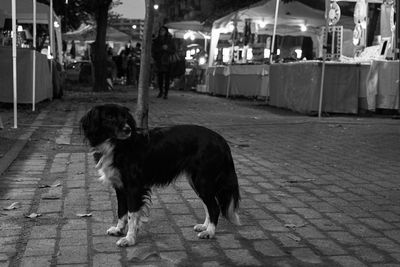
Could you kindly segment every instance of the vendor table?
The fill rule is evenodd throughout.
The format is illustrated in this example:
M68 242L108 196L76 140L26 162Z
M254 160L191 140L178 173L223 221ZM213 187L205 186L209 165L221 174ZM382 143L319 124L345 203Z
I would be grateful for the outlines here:
M213 67L209 67L206 72L206 79L207 91L212 94L228 96L238 96L255 97L260 96L267 97L269 93L269 65L254 65L245 64L241 65L219 66Z
M36 53L36 94L35 102L37 103L43 100L53 98L52 83L52 78L50 72L50 66L46 56L29 49L17 49L17 103L32 103L32 75L33 53ZM9 103L13 103L13 88L12 47L0 47L0 102Z
M299 62L276 64L270 65L270 105L280 107L287 108L302 113L306 113L318 111L319 104L320 86L322 70L322 62L318 61L307 61L305 62ZM325 70L325 79L323 96L322 111L336 113L351 113L356 114L358 111L359 93L363 84L360 78L366 75L362 73L366 71L369 67L358 63L347 63L327 62Z
M398 61L377 60L373 61L366 80L366 91L368 107L369 110L375 110L376 108L383 109L399 109L399 68L400 62Z
M227 67L225 66L216 66L214 67L209 67L206 71L206 82L207 92L212 94L219 95L226 95L227 91L228 80L227 73Z

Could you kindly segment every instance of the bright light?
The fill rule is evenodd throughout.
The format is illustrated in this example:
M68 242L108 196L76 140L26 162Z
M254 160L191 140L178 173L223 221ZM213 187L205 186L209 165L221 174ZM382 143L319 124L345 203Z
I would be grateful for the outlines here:
M232 32L234 29L235 28L233 24L231 22L227 27L228 32Z
M54 23L53 23L55 28L59 28L60 26L60 25L58 21L54 21Z
M159 9L159 5L157 4L155 4L154 7L155 10L158 10Z
M195 40L195 36L193 32L191 31L189 31L185 33L183 37L184 37L185 40L189 39L193 41Z
M270 58L270 49L264 49L264 58Z
M190 50L188 50L186 51L186 55L185 59L189 60L192 59L191 53Z
M18 25L17 30L19 32L23 32L24 31L22 26L20 25Z
M281 53L280 49L277 49L277 55L280 55L280 51Z
M135 29L137 28L137 25L132 25L132 28Z
M46 50L47 54L47 58L49 59L53 59L53 57L51 53L51 49L49 45L47 48L47 52Z
M265 28L267 24L265 21L261 21L259 24L259 25L261 28Z
M297 59L300 59L302 55L302 50L300 49L295 49L295 51Z
M230 58L231 50L231 48L223 48L222 52L223 58L223 62L228 62Z
M360 23L362 28L365 29L367 28L367 22L364 20Z
M199 60L199 65L202 65L206 64L206 58L204 57L200 57Z
M307 26L303 24L303 25L300 26L300 30L303 32L307 31Z
M248 48L247 50L246 59L248 60L252 60L253 57L252 48Z

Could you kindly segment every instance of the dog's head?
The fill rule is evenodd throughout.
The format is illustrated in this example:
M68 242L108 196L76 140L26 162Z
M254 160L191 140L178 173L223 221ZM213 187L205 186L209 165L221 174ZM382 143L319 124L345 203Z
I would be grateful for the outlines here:
M135 134L136 126L135 121L128 108L115 104L105 104L96 106L89 110L80 120L80 126L86 139L92 147L95 147L102 143L108 139L118 139L122 140L130 137Z

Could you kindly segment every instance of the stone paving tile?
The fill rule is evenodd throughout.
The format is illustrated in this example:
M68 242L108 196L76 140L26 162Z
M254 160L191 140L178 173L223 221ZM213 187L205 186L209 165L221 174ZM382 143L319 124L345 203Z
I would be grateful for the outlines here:
M61 127L48 127L33 132L31 140L11 166L0 178L0 208L20 201L21 207L12 211L0 210L0 266L247 266L400 266L400 210L399 199L400 182L398 178L400 142L398 138L400 125L388 119L341 117L325 118L323 123L312 118L273 109L248 101L235 101L184 92L172 94L168 102L151 98L150 125L154 126L196 122L211 128L222 134L230 144L239 178L242 197L240 213L243 226L235 227L222 218L217 228L216 239L199 241L192 225L204 221L204 211L202 205L185 180L181 179L169 187L154 190L150 220L139 233L138 245L128 248L118 248L115 244L119 237L107 236L105 232L116 220L116 205L115 192L97 181L97 174L88 147L83 144L77 125L78 119L93 105L108 100L123 103L133 110L136 98L133 93L115 93L71 94L64 101L53 101L39 119ZM40 213L41 217L33 219L24 218L29 213ZM89 217L78 217L77 213L90 213Z

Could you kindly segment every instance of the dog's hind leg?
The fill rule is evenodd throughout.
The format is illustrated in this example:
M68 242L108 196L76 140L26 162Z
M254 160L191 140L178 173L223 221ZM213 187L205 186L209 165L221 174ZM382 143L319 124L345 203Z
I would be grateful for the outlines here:
M107 232L108 235L117 236L122 236L124 233L125 228L128 220L127 215L127 210L128 212L127 206L127 202L125 194L122 189L117 189L116 187L115 192L116 190L117 201L118 211L117 209L118 215L118 222L116 226L113 226L108 229Z
M218 221L220 210L216 200L215 197L209 196L207 198L199 196L202 198L202 199L205 205L206 215L205 224L201 225L199 228L201 231L198 235L199 238L203 239L212 238L215 236L215 232ZM206 224L207 222L208 220L208 224Z

